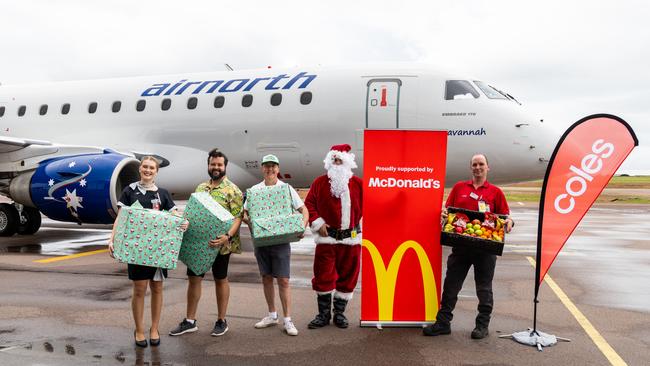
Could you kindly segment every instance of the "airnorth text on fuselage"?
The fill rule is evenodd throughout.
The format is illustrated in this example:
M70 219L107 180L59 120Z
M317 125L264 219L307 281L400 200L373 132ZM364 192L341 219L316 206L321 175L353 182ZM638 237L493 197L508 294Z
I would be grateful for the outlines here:
M307 74L307 72L301 72L293 76L282 74L272 77L245 78L225 80L189 81L184 79L174 83L157 83L146 89L141 94L142 97L159 96L180 95L187 92L189 94L198 94L203 93L207 94L216 92L221 93L225 93L241 91L250 91L254 88L268 90L286 90L291 89L296 84L298 89L304 89L318 76L314 74Z

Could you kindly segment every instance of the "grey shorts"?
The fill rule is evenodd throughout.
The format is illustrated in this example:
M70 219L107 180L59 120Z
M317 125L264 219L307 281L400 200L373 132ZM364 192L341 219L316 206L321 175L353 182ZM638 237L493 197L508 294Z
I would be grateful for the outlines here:
M259 247L254 248L255 257L256 257L260 273L262 276L266 275L270 275L276 278L290 278L290 262L291 252L290 243L280 244L263 247Z

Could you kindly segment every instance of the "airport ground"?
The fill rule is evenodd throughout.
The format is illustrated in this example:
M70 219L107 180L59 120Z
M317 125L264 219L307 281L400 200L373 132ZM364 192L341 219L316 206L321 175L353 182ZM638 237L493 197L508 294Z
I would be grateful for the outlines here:
M199 332L178 337L163 336L159 348L136 349L133 345L133 326L130 313L130 282L126 277L126 266L111 259L104 250L109 228L100 226L78 226L47 221L35 236L2 238L0 247L0 365L305 365L354 364L471 365L647 365L650 359L650 294L648 283L650 276L650 205L597 203L585 217L549 272L555 288L546 283L541 286L538 320L540 330L571 339L569 343L562 342L541 352L498 336L524 330L532 325L534 272L529 258L534 257L538 206L532 202L510 201L517 226L508 238L504 255L498 259L494 283L495 308L488 338L476 341L469 338L477 306L471 271L461 293L450 336L422 337L420 328L358 328L360 293L358 288L348 313L353 326L344 331L331 326L317 330L306 329L316 311L315 296L310 286L314 242L308 237L293 245L292 272L293 318L300 332L297 337L288 337L279 326L260 330L252 327L267 312L247 228L242 230L245 252L231 259L230 276L232 289L228 318L230 331L222 337L210 337L216 316L213 282L205 281L198 315ZM163 316L160 333L172 329L184 316L186 287L185 268L181 264L165 283ZM637 194L648 196L648 191L644 188ZM444 248L443 263L449 250Z

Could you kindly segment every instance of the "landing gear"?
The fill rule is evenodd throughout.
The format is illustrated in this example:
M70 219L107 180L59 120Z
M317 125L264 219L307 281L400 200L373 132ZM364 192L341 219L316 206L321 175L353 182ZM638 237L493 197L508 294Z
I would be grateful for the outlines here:
M36 233L40 229L41 223L41 214L37 209L17 204L2 203L0 206L0 237L6 237L11 236L17 233L21 235L31 235Z
M11 236L17 232L20 223L20 219L17 208L12 204L2 203L0 206L0 236L6 237Z
M17 228L17 233L21 235L32 235L36 233L40 228L41 224L41 216L40 212L36 209L31 207L26 207L24 205L20 213L20 222Z

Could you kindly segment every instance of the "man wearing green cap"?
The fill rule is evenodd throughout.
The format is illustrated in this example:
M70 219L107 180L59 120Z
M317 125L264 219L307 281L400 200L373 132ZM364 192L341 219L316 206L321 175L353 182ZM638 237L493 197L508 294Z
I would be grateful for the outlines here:
M265 328L279 324L275 303L275 292L273 286L273 279L276 278L280 298L284 315L284 329L288 335L297 336L298 331L292 321L290 313L291 302L289 282L290 272L290 243L261 247L255 247L255 255L262 278L264 293L268 308L268 315L255 324L255 328ZM269 154L262 157L262 172L265 180L250 189L260 189L266 186L284 185L288 183L278 180L279 168L279 160L276 155ZM303 226L307 227L309 217L307 209L295 189L289 185L293 208L299 211L303 216ZM244 203L245 221L250 224L248 220L247 202Z

